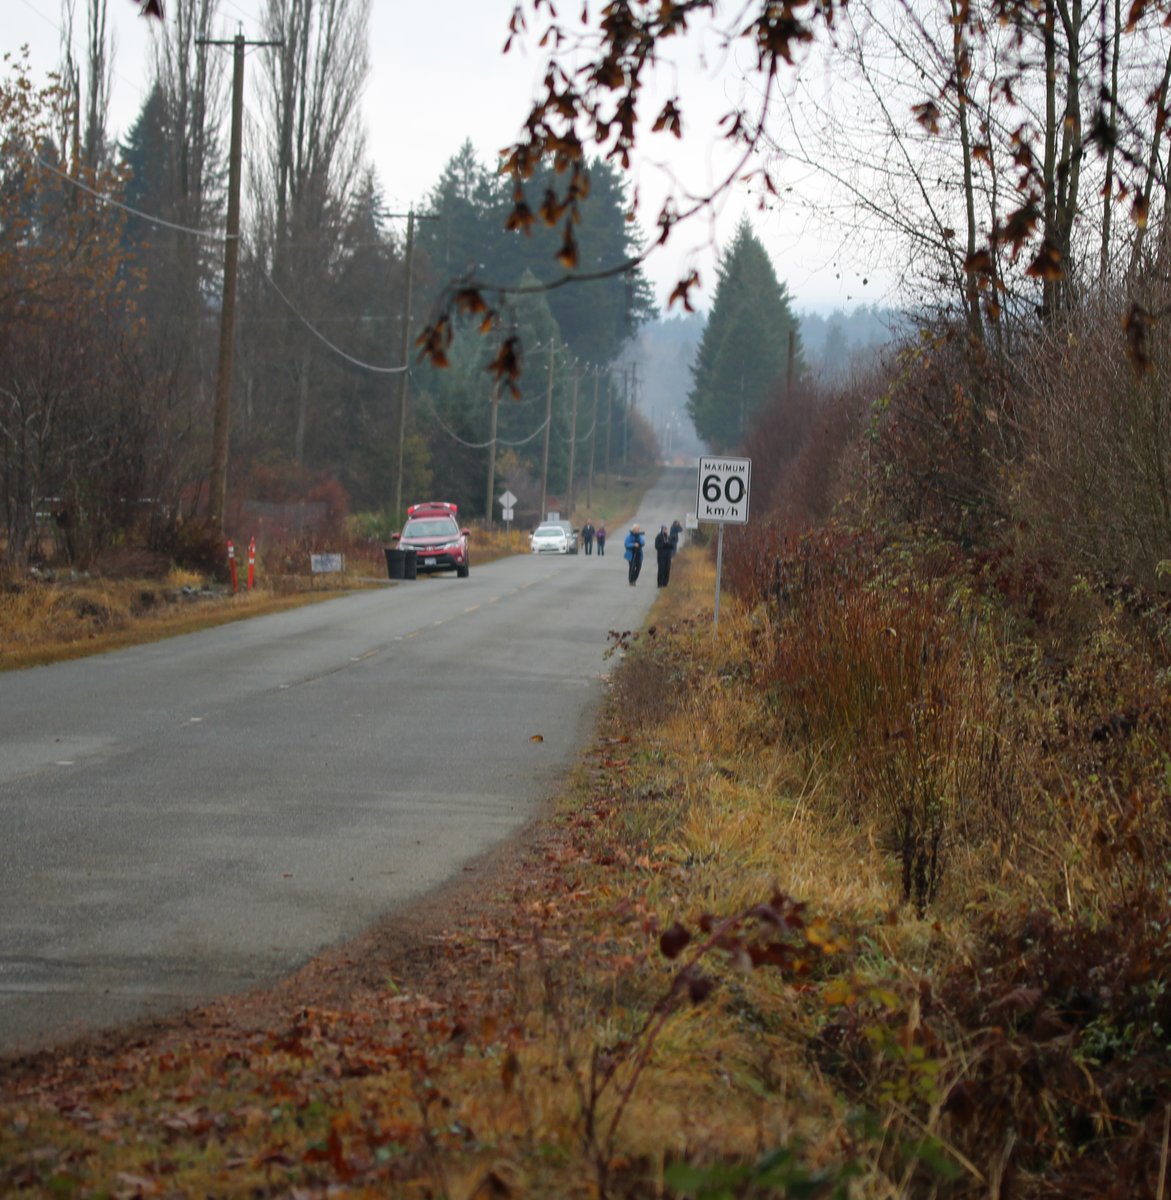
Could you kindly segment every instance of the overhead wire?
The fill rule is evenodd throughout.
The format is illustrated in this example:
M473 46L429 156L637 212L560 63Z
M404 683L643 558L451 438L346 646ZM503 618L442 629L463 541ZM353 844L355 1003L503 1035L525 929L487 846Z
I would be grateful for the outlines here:
M375 374L396 375L408 371L409 367L405 364L389 367L368 363L349 354L333 343L302 314L267 271L262 270L261 274L299 321L320 341L328 348L344 360L361 369Z
M179 224L140 210L90 186L52 164L40 156L33 154L35 161L42 167L82 191L110 206L124 211L136 217L169 229L221 242L227 241L229 235L223 230L207 230Z

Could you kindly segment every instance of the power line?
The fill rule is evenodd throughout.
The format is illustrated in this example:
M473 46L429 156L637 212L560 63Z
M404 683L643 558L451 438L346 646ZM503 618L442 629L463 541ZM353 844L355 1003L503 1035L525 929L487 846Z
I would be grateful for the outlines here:
M355 358L333 343L300 312L267 271L262 271L263 276L290 310L313 335L333 352L354 366L375 374L399 374L410 370L406 364L390 367L374 365Z
M548 422L548 418L542 422L533 433L522 439L513 441L497 438L479 443L473 443L464 439L454 432L440 417L433 400L428 392L421 390L421 394L430 410L431 417L444 433L455 442L469 449L481 450L497 445L513 448L525 445L533 440L543 432Z
M108 205L122 210L141 219L163 227L220 242L226 241L227 234L223 231L211 231L178 224L135 208L124 203L107 194L91 187L60 169L38 155L33 155L35 161L41 166L73 186Z

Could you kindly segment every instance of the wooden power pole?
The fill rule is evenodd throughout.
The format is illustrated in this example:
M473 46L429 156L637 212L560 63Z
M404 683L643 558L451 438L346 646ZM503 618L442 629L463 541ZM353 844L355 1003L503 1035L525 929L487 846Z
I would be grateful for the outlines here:
M587 508L593 508L593 488L595 469L599 391L599 377L600 367L594 366L594 383L589 468L587 488Z
M242 34L238 34L230 41L198 40L201 45L231 46L233 50L233 73L229 168L229 188L224 258L219 349L214 409L211 468L209 478L209 515L216 528L223 532L226 499L236 302L240 231L240 201L242 170L242 131L245 47L250 46L280 46L280 41L248 42Z
M497 427L500 387L499 380L494 380L492 388L491 397L489 455L488 466L485 516L487 528L491 530L493 522L493 500L495 465L496 461Z
M554 343L550 340L547 384L546 407L543 447L540 510L538 523L544 522L547 515L547 489L550 436L552 421L552 403L554 376L554 362L555 348Z
M578 396L581 377L581 372L579 368L575 367L573 380L568 471L567 509L565 517L571 521L575 506L575 488L574 483L576 440L576 427Z
M398 422L396 451L395 520L400 522L403 514L402 505L404 452L407 404L408 360L411 333L414 235L416 220L438 220L438 216L434 214L416 214L412 206L405 215L408 221L404 263L405 275L404 297L400 343L400 367L398 391ZM403 217L402 213L393 213L389 217Z

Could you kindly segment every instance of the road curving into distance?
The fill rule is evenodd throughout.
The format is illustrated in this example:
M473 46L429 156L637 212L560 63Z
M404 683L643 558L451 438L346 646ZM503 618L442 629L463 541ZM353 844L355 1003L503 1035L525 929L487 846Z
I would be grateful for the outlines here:
M0 1054L39 1048L274 981L458 875L464 865L529 823L589 738L607 668L608 631L639 628L656 593L652 550L638 586L628 587L621 545L627 527L611 529L606 556L513 557L477 566L466 581L443 574L130 649L0 677ZM695 471L667 470L643 500L636 518L649 533L695 509Z

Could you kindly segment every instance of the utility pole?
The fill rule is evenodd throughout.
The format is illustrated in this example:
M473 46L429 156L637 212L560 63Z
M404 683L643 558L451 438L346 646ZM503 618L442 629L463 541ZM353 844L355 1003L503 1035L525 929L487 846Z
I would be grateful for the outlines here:
M416 220L437 220L439 216L431 214L416 214L412 206L405 215L408 221L405 254L405 283L400 345L400 366L398 393L398 422L396 455L395 520L402 519L402 491L407 395L408 359L410 343L412 304L414 229ZM387 214L393 218L401 218L404 214Z
M548 463L550 439L554 372L554 360L555 346L550 340L549 353L546 406L546 414L544 432L539 523L545 521L547 513L547 493Z
M614 393L614 382L613 375L608 372L606 420L606 433L604 449L604 487L608 490L610 481L612 412Z
M497 424L500 386L499 380L495 380L492 387L490 413L490 427L489 458L487 478L486 515L487 528L491 530L493 519L493 500L497 431Z
M231 46L233 50L233 75L229 167L229 189L224 257L219 353L214 408L211 469L209 476L209 516L217 530L223 532L226 498L237 281L239 252L244 62L246 46L280 46L280 41L248 42L241 32L230 41L197 40L200 45Z
M395 521L402 520L402 469L403 445L407 438L407 356L410 352L410 296L414 279L415 239L415 221L438 221L439 217L429 212L416 212L413 208L403 212L388 212L387 217L407 217L407 252L403 264L407 272L407 279L403 297L402 334L400 358L402 369L398 375L398 444L395 453Z
M415 213L412 207L408 212L407 238L406 242L404 303L402 317L399 385L398 390L398 421L396 463L395 520L400 520L402 512L402 485L407 393L407 361L409 350L412 290L412 275Z
M577 405L579 388L581 376L580 368L575 366L573 380L568 471L568 486L566 518L572 520L575 504L574 473L575 469L576 433Z
M597 423L599 392L599 367L594 366L594 386L589 469L587 489L587 508L593 509L593 488L595 468L597 433Z
M624 407L622 463L625 470L628 463L629 431L632 397L632 387L630 379L630 366L625 366L623 373L623 389Z

